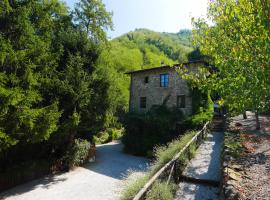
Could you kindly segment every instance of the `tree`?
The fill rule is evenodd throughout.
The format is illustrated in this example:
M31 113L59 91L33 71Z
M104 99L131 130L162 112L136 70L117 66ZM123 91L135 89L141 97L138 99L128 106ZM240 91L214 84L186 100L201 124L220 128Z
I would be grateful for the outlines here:
M95 12L88 16L90 11L81 10L81 14L77 7L76 14L86 20L91 21L87 30L80 19L69 13L65 5L57 0L44 1L40 0L35 1L31 0L20 1L16 0L6 0L0 2L0 120L0 145L1 163L4 153L6 158L10 149L20 149L22 154L23 147L38 143L43 144L38 152L46 151L43 155L47 156L54 151L57 146L63 146L65 150L61 154L70 146L65 144L72 144L75 137L79 137L79 133L88 131L94 133L104 127L104 122L108 108L108 81L97 77L96 70L96 62L107 40L104 27L111 27L111 16L100 1L83 1L85 6L91 7Z
M41 86L39 80L46 76L51 67L55 65L52 52L50 50L50 37L49 33L53 30L53 25L57 17L52 18L52 15L58 16L62 15L64 10L62 6L55 1L42 4L38 1L5 1L0 3L0 83L0 99L1 103L0 108L0 143L1 147L0 152L18 143L34 143L49 139L50 135L58 129L58 121L62 113L58 108L58 101L53 101L44 103L44 99L39 90Z
M86 31L90 38L96 41L105 41L107 40L106 33L105 31L113 28L112 21L112 13L107 12L105 6L102 2L101 0L81 0L80 2L76 4L74 12L74 18L75 22L84 30Z
M193 21L194 27L194 38L195 45L199 47L202 53L210 56L209 62L215 65L218 70L211 74L205 79L200 79L201 85L206 86L218 92L226 102L230 109L235 112L242 113L247 109L253 109L256 113L257 128L259 129L258 113L265 110L269 104L270 74L270 70L269 66L270 60L270 4L269 0L215 0L210 3L208 11L209 21L210 19L214 25L208 25L206 19L198 19Z

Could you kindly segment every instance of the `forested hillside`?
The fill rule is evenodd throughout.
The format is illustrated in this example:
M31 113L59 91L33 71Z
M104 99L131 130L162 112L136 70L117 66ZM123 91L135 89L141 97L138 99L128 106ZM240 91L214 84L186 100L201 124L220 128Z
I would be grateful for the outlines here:
M191 30L182 30L177 33L160 33L145 29L137 29L134 31L123 35L110 41L110 48L103 50L99 59L98 62L100 74L108 76L105 78L111 81L110 88L110 98L114 100L113 102L115 110L122 111L127 111L129 95L129 77L123 73L125 72L147 68L158 67L162 64L169 65L176 63L182 62L198 58L193 56L193 50L190 38L191 38Z

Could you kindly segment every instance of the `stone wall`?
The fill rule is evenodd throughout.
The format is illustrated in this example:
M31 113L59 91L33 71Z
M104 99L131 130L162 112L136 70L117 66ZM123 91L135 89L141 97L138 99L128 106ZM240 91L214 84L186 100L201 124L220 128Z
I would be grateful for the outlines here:
M160 68L144 71L139 72L131 73L130 96L130 112L136 112L143 113L148 111L153 105L161 105L166 98L168 98L166 105L170 108L176 108L177 104L177 96L181 95L185 95L186 98L185 103L185 108L180 108L185 115L192 115L192 100L190 91L186 80L183 80L175 69L170 67ZM160 87L160 74L169 74L169 87ZM140 97L146 97L146 108L140 108ZM148 75L148 83L145 83L144 80Z

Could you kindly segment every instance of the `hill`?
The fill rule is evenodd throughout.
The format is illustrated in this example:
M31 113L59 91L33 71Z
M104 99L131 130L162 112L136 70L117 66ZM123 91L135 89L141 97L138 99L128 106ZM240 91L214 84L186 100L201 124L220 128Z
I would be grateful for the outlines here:
M164 32L162 33L156 32L146 29L136 29L136 30L123 35L110 41L110 48L103 50L98 61L99 70L97 75L109 81L110 92L109 96L114 100L115 106L112 106L118 111L127 111L128 107L129 93L129 77L123 73L130 71L154 67L158 67L162 64L172 64L187 61L194 49L193 48L190 40L191 36L191 30L182 30L177 33L168 33Z

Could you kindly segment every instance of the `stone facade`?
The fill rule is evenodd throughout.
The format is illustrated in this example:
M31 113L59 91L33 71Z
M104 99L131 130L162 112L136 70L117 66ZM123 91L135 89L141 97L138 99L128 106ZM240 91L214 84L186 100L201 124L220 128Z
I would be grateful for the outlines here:
M161 67L131 72L127 73L131 75L130 90L130 103L129 108L130 112L144 113L148 111L153 106L158 105L162 105L165 101L167 107L175 109L181 109L185 115L192 115L192 99L190 90L186 80L182 79L176 69L177 66L170 67L169 65ZM169 79L167 87L162 87L160 81L161 83L161 75L165 75L163 74L168 74ZM196 68L197 63L186 63L185 65L190 69Z

